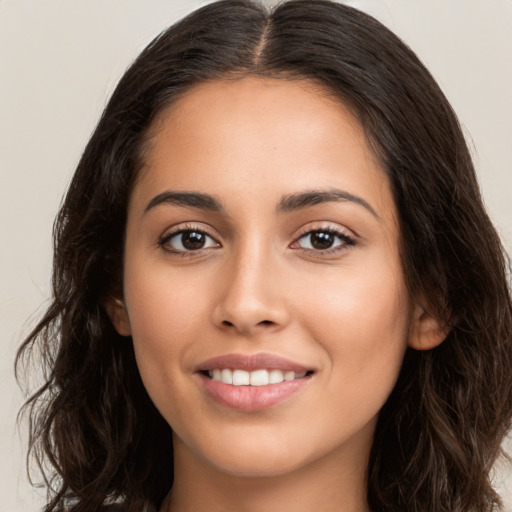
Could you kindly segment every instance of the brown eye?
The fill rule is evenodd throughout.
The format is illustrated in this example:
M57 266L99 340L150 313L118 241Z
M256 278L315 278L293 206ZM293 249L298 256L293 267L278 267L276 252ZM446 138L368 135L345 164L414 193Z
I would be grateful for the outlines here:
M310 234L310 243L313 248L318 249L326 249L331 248L335 241L335 235L329 232L318 231Z
M330 229L318 229L316 230L312 230L306 233L299 238L296 243L300 248L312 251L327 251L331 249L342 249L347 246L352 246L356 244L356 241L351 237L341 231Z
M219 247L219 244L210 236L206 233L200 230L190 229L183 229L165 236L160 242L160 245L165 249L171 252L182 253L195 251L215 247Z
M188 231L181 234L181 243L185 249L192 250L202 249L205 244L206 240L206 236L204 233L193 231Z

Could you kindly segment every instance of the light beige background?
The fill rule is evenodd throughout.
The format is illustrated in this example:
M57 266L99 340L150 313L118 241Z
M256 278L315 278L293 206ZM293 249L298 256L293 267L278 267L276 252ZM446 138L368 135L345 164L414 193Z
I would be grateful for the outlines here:
M187 0L0 0L0 333L0 509L11 512L39 511L42 504L41 494L29 487L24 471L24 457L20 434L15 428L15 416L22 398L14 379L12 368L16 347L48 300L51 258L51 227L62 195L83 148L115 84L128 64L159 31L204 2ZM458 114L472 144L486 203L510 251L512 242L512 0L360 0L347 3L372 13L400 35L418 54L437 78ZM501 469L496 482L507 502L506 511L512 511L512 471Z

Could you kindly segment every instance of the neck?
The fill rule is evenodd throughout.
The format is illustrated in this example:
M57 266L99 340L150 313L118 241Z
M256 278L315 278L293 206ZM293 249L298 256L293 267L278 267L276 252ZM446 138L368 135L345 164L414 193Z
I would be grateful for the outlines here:
M348 454L329 454L324 457L298 469L282 475L262 476L240 476L221 471L194 456L176 438L175 443L175 479L172 491L163 504L160 512L223 512L227 510L236 510L242 512L308 512L315 509L324 512L370 512L366 500L366 470L368 457L353 457Z

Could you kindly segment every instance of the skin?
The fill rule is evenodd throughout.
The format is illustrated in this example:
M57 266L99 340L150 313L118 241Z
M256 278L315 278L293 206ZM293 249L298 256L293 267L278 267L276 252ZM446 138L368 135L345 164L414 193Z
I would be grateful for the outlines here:
M109 312L118 333L132 336L140 373L150 396L174 431L175 485L161 509L168 511L328 511L367 512L365 473L378 413L394 387L407 345L421 349L431 348L444 339L435 321L411 302L405 283L398 250L399 236L394 202L386 176L370 150L360 124L348 110L309 82L252 78L199 84L159 115L152 127L146 161L130 198L126 234L123 296L109 303ZM230 353L245 354L269 353L290 359L314 370L306 385L282 403L261 411L247 412L220 405L205 392L196 365L209 358ZM335 189L362 199L327 201L286 211L277 208L285 195ZM166 191L190 191L211 195L223 205L223 212L153 200ZM207 232L206 244L201 249L184 251L181 235L169 236L176 228ZM325 234L325 229L336 230L331 249L320 250L311 244L311 230Z

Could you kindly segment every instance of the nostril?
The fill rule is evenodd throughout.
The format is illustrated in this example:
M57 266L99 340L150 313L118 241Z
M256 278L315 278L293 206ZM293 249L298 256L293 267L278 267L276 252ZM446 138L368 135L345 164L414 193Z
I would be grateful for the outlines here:
M240 322L226 320L222 320L221 325L226 328L234 329L242 331L246 331L250 330L255 327L274 326L276 325L276 322L269 320L261 320L254 324L247 322L242 321Z

